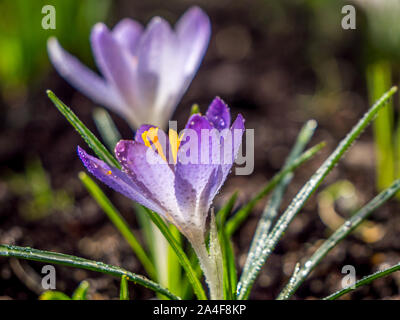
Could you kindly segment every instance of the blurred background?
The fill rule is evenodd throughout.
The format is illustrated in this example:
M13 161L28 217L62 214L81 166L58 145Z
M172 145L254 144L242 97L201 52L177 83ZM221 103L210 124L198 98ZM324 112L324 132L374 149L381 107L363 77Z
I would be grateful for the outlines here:
M131 17L145 24L155 15L164 17L173 24L186 9L197 4L208 13L212 23L212 37L207 53L196 77L173 116L182 125L188 117L191 104L198 103L203 113L214 96L221 96L230 106L233 114L242 113L246 119L246 127L255 129L255 170L251 176L231 176L214 204L217 209L235 190L239 190L239 205L250 198L282 165L303 123L309 119L316 119L319 125L312 143L327 141L327 147L313 160L298 170L285 198L284 207L377 97L399 81L400 41L400 0L361 0L352 2L333 0L283 0L279 1L253 0L197 0L141 1L111 0L0 0L0 111L0 242L72 254L121 266L139 274L143 271L128 245L81 184L77 176L83 167L76 154L76 145L86 145L45 95L45 90L50 89L64 101L92 131L98 134L93 118L94 103L68 85L50 65L46 49L47 38L55 34L64 48L95 69L89 42L90 29L97 21L104 21L111 28L123 17ZM377 119L372 129L368 129L334 170L296 218L264 268L251 295L251 299L273 299L291 275L296 262L308 256L344 219L400 175L400 142L399 101L398 97ZM341 288L341 270L344 265L354 265L358 278L400 261L400 202L394 199L375 212L368 222L334 249L297 292L296 299L321 298ZM0 299L36 299L41 292L40 277L41 264L0 258ZM90 298L109 299L118 297L119 283L113 277L57 266L57 289L71 294L81 280L87 279L90 283ZM343 299L399 299L400 274L397 273L347 295ZM239 269L243 266L252 236L263 207L263 202L251 215L233 239ZM103 188L134 229L138 226L130 201L122 196ZM356 8L356 29L345 30L341 27L342 7L350 3ZM56 30L44 30L41 26L43 5L54 5L56 9ZM122 118L111 114L124 139L129 139L134 134ZM152 292L132 285L131 297L141 299L152 298Z

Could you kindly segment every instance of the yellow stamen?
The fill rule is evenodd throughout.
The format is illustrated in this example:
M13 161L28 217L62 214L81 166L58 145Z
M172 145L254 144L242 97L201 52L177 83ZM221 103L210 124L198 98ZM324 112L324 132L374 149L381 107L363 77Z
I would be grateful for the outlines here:
M181 141L182 141L182 134L180 138L175 130L171 129L169 129L169 138L170 146L172 154L174 161L175 164L177 160L177 155Z
M113 172L109 170L107 173L107 175L111 175L112 173Z
M151 127L150 129L142 133L142 138L146 146L150 148L152 147L151 142L155 146L156 150L163 160L167 162L167 160L164 153L160 142L158 136L158 127ZM183 136L179 137L177 132L173 129L169 129L169 139L171 151L173 158L175 164L177 160L177 155L181 141Z
M151 148L151 142L152 142L156 149L158 153L164 161L167 161L158 138L158 129L160 129L156 127L152 127L148 130L143 132L142 134L142 138L146 146Z

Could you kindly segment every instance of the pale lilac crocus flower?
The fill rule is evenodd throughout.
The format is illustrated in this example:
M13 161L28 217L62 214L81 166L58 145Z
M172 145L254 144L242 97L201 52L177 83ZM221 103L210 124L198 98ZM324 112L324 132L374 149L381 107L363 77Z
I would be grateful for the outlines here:
M230 110L221 99L215 98L205 115L195 114L190 117L184 130L180 135L170 130L167 147L162 147L159 142L165 133L160 129L149 125L143 125L137 132L134 140L122 140L115 146L115 152L117 159L122 166L122 170L109 166L101 160L89 155L78 146L78 153L83 163L91 174L116 191L156 212L166 220L176 226L190 241L197 255L209 286L212 299L222 299L222 276L217 270L221 270L210 257L205 244L206 221L210 207L214 198L227 178L240 147L243 133L245 129L243 117L239 114L231 126ZM202 158L202 152L213 147L210 143L208 135L202 135L203 131L214 130L220 134L220 142L217 146L217 150L208 152L207 159ZM229 154L228 161L222 157L218 163L211 158L216 154ZM187 162L187 155L188 151L195 153L194 161ZM159 161L153 164L148 161L149 153ZM167 154L172 154L173 162L167 162ZM231 140L227 142L228 148L225 148L225 140L228 136ZM186 132L195 133L189 136ZM194 146L195 150L189 147Z
M173 30L167 21L159 17L154 17L146 27L131 19L122 19L111 31L103 23L99 23L94 26L91 33L91 45L96 63L103 77L94 72L85 66L75 57L64 50L55 38L50 38L48 42L48 51L50 59L56 69L70 84L97 103L110 109L126 119L132 127L138 128L145 123L149 123L165 129L177 105L190 84L199 66L208 46L211 32L209 17L199 7L192 7L180 18Z

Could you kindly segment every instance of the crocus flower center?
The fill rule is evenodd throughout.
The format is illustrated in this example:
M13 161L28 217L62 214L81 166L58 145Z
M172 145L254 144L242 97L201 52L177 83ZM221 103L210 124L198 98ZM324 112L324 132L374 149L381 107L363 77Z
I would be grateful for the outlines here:
M156 150L163 160L167 162L167 160L161 144L158 137L158 129L160 129L156 127L152 127L142 133L142 138L144 142L147 147L152 148L152 143ZM177 160L177 155L181 141L182 141L182 135L180 138L176 131L172 129L169 129L169 143L171 151L173 158L175 164Z

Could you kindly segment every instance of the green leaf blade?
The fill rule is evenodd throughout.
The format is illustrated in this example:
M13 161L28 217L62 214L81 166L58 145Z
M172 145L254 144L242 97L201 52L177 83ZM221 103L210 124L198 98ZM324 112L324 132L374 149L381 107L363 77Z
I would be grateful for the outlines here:
M16 258L48 263L52 263L89 270L114 276L120 278L124 276L130 281L162 294L173 300L181 300L181 298L175 295L165 288L143 276L130 272L122 268L96 261L86 259L70 255L54 252L40 250L31 248L0 244L0 256Z
M82 281L74 292L72 296L72 300L87 300L87 294L89 287L89 282L87 281Z
M289 171L283 178L276 187L269 200L257 225L256 231L252 241L246 261L241 276L244 279L247 275L252 265L256 263L260 264L264 262L265 257L261 254L266 244L266 237L277 214L287 187L292 179L293 173ZM316 121L312 120L306 122L300 131L294 145L285 162L284 169L288 168L301 154L311 139L317 126Z
M324 298L323 300L334 300L349 292L354 290L375 280L391 274L400 270L400 263L398 263L398 264L370 275L365 277L362 279L356 282L353 287L345 288L329 296Z
M271 192L282 179L289 173L295 170L301 165L310 159L322 149L325 145L325 143L321 143L304 152L290 165L285 169L283 169L273 176L273 177L263 188L258 194L254 197L232 217L226 222L226 232L230 238L236 230L247 217L256 204Z
M239 192L235 192L228 201L218 212L216 216L217 227L218 233L219 242L221 246L223 269L223 278L224 300L234 300L235 296L234 292L236 287L237 281L237 272L235 262L235 258L233 252L232 244L226 232L225 227L225 222L228 216L231 212L233 208L237 198Z
M71 298L69 296L62 292L53 290L48 290L50 291L46 291L39 296L39 300L63 300L63 301L67 300L71 300Z
M93 112L93 118L101 137L110 150L114 150L115 147L118 141L121 140L121 136L117 128L108 111L102 108L96 108Z
M289 299L312 271L331 250L342 240L361 224L374 211L396 194L400 189L400 179L394 182L393 184L373 198L372 200L359 210L330 236L315 252L300 269L300 271L296 273L298 274L293 276L287 285L278 296L278 300Z
M124 276L121 277L120 286L120 300L129 300L129 296L128 281L126 277Z
M120 169L121 167L118 161L110 153L107 149L97 138L79 119L72 111L69 107L64 104L52 91L48 90L47 94L50 99L57 108L78 132L82 137L91 149L95 152L98 157L109 165Z
M159 215L151 210L143 207L145 209L153 223L156 225L167 240L171 247L175 252L178 258L181 265L185 271L188 278L198 299L203 300L207 299L206 295L200 281L197 276L196 272L193 268L190 261L185 253L181 247L179 242L173 235L167 225Z
M155 268L152 262L148 256L140 243L129 227L127 223L123 217L100 188L94 180L89 177L85 172L79 172L79 178L89 192L97 203L107 215L111 221L128 243L145 269L148 274L151 278L156 279L156 273Z
M268 236L267 244L263 252L265 258L264 263L274 249L276 245L293 219L300 210L311 195L316 190L323 180L329 173L355 140L361 134L368 124L372 121L379 111L396 92L397 88L393 87L379 99L363 117L353 128L347 136L343 139L335 150L313 175L297 194L289 206L281 216ZM246 276L238 282L237 293L239 299L246 299L255 280L262 266L259 264L254 264Z

